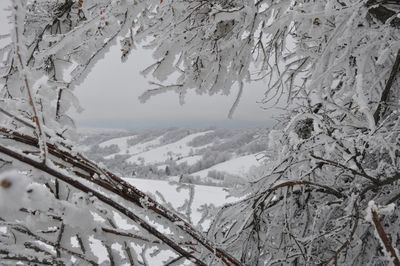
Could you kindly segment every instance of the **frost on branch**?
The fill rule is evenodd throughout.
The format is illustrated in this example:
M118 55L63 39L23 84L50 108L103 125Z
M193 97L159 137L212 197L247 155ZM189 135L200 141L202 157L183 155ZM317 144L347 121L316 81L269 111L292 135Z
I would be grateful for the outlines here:
M141 265L152 257L162 255L157 261L178 261L183 264L186 260L195 261L195 265L206 265L205 261L211 260L218 265L242 265L237 260L216 246L173 211L167 209L125 181L91 162L81 155L74 153L67 147L58 147L48 143L49 156L45 165L34 157L24 154L12 147L18 146L23 150L38 150L37 138L15 133L2 133L1 137L7 137L13 146L0 143L1 158L5 161L11 162L20 172L5 172L1 177L2 188L11 189L15 178L14 192L19 191L20 198L14 205L6 206L2 204L0 208L12 211L2 212L0 216L0 227L5 232L0 239L0 258L4 261L16 260L26 263L33 263L43 259L49 264L60 264L78 261L80 265L92 265L104 261L112 265L122 265L127 262L133 264L137 261ZM102 249L108 251L106 256L102 256ZM5 198L10 194L1 192ZM32 255L33 251L40 252Z
M187 90L194 89L197 93L213 95L217 93L228 94L234 85L244 80L250 80L249 67L252 61L252 47L254 47L254 35L259 29L261 21L253 16L258 12L254 1L179 1L169 1L154 10L149 10L148 17L138 22L135 40L139 42L144 41L147 36L153 36L145 45L155 49L153 55L156 62L145 71L151 73L154 78L162 82L172 77L176 77L168 84L155 84L156 88L143 95L143 100L147 99L155 89L161 92L169 91L172 87L180 95L185 95Z
M71 138L74 134L74 123L67 113L71 106L79 111L80 107L73 95L73 88L83 80L98 60L104 57L110 46L116 43L118 36L123 36L128 33L137 15L141 10L140 4L127 1L104 0L98 1L42 1L15 1L15 15L10 22L14 23L14 17L18 19L16 23L19 37L18 46L7 45L0 50L2 60L1 64L2 102L1 108L22 119L33 120L34 116L26 100L27 89L24 83L20 78L20 74L26 75L31 88L35 104L41 112L40 119L45 126L51 129L61 136ZM2 113L0 120L5 123L11 123L9 114ZM24 61L23 65L18 64L20 56ZM20 128L22 123L17 123L14 127ZM19 47L19 53L14 47Z
M394 250L399 249L399 209L379 217L372 227L364 212L371 201L381 206L400 203L399 81L400 51L398 20L399 5L396 1L332 0L310 1L295 0L225 1L168 1L92 0L60 2L41 0L37 1L21 1L16 11L19 45L5 45L1 50L0 158L6 168L19 169L18 175L27 176L35 190L48 199L51 205L26 204L22 197L17 203L19 220L9 216L0 221L7 232L1 238L0 246L2 259L16 258L34 263L39 259L52 264L77 260L90 264L96 260L89 243L91 234L108 254L106 259L110 264L145 263L152 248L154 256L168 249L172 254L166 261L177 264L192 260L195 264L216 263L231 265L333 265L380 265L385 261L381 240L387 235ZM154 49L154 63L143 72L153 75L155 88L143 95L142 99L167 91L177 91L182 101L188 90L211 95L218 93L227 94L237 85L241 95L243 82L264 78L267 84L263 104L287 97L287 111L272 134L269 173L254 180L235 194L243 196L242 201L222 207L205 237L179 216L104 169L89 161L75 151L68 140L73 134L73 122L67 114L71 106L79 107L73 96L73 88L80 83L118 37L122 37L121 48L123 60L137 44ZM83 224L66 224L81 214L80 209L88 209L92 218L86 215ZM115 221L116 212L130 222L130 228L126 229ZM33 105L27 97L28 86L20 80L25 76L32 90ZM48 160L41 160L43 138L48 149ZM38 134L37 118L42 123L45 139ZM189 217L190 198L181 209ZM12 182L3 181L1 189L13 189ZM385 233L378 239L374 232L380 225ZM173 234L163 234L158 227L168 227ZM32 105L38 106L38 114L34 115ZM115 242L110 241L109 233L115 237Z
M132 33L137 19L144 18L147 9L153 11L159 2L109 1L53 1L42 0L38 1L12 1L12 22L15 26L14 45L7 45L0 50L1 60L0 151L1 173L0 252L0 260L12 263L59 265L74 263L81 265L96 265L100 263L112 265L137 265L146 264L150 258L162 255L159 261L183 264L189 260L199 265L205 265L205 261L212 260L219 264L241 265L236 259L215 246L176 213L167 209L134 187L87 159L76 151L71 141L74 136L74 124L68 113L71 108L81 109L73 93L74 87L84 79L94 65L118 39ZM133 39L124 39L122 50L127 55L133 46ZM5 204L11 200L14 204Z
M372 200L381 205L398 204L400 199L399 124L398 71L399 31L392 22L396 22L399 9L398 3L393 1L377 1L376 5L362 1L295 1L280 14L279 9L286 1L260 1L264 4L260 14L270 9L277 14L260 30L264 34L275 32L258 45L268 44L262 51L270 61L265 62L265 73L270 80L266 100L286 93L292 103L280 126L271 134L271 172L251 183L243 193L247 197L235 205L222 208L208 236L247 264L320 265L362 265L367 263L378 265L386 261L379 240L375 237L374 229L364 217L364 211ZM399 248L399 210L395 209L392 213L380 217L384 230L392 239L393 248ZM281 29L287 29L283 37L287 42L276 42L270 47L268 40L274 40ZM391 17L384 18L375 12L390 7Z

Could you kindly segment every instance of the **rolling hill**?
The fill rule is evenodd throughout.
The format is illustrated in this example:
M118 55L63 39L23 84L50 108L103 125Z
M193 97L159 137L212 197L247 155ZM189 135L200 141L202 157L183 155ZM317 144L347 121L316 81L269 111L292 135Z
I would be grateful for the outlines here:
M125 131L105 132L90 132L82 135L81 140L82 150L91 158L102 163L115 172L126 177L181 181L186 183L209 184L223 186L231 186L245 181L250 169L261 165L262 157L267 145L267 134L265 129L199 129L172 128L168 129L151 130L134 132Z

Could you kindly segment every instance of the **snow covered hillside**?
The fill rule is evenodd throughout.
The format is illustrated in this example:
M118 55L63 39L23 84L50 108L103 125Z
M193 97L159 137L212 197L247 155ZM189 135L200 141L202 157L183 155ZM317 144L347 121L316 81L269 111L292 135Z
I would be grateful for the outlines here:
M266 129L191 129L173 128L169 129L151 130L140 132L104 132L83 134L81 144L86 153L90 158L103 163L112 170L124 176L150 179L175 180L187 183L208 184L230 186L245 181L248 177L247 175L250 169L261 165L262 151L266 150Z
M190 198L190 194L189 189L184 187L178 190L179 184L177 183L158 180L153 180L133 178L126 178L124 179L142 191L151 195L159 202L169 202L176 209L183 205L186 200ZM216 207L220 207L225 204L239 200L236 198L228 197L228 193L224 188L212 186L197 185L193 185L194 191L193 201L189 211L191 211L190 218L193 224L198 224L202 216L200 210L203 206L212 204ZM205 222L202 222L203 229L207 229L209 220Z
M227 203L231 203L240 199L228 196L228 192L224 188L212 186L194 185L189 185L181 184L159 180L155 180L132 178L125 178L125 180L139 189L148 194L158 201L164 203L164 205L172 207L176 210L181 210L181 216L195 225L199 229L204 232L209 228L211 220L210 218L214 217L219 207ZM173 257L173 253L169 251L164 251L154 255L149 248L143 255L151 266L161 266L166 264L163 262ZM98 241L92 239L91 247L98 258L98 263L107 265L107 252ZM118 227L128 230L133 226L129 224L119 215L115 214L114 220ZM131 243L131 248L138 250L138 244ZM117 251L122 252L121 247L113 246ZM189 204L190 194L193 193L193 197ZM166 233L164 228L157 228L163 232ZM181 265L194 265L187 262Z

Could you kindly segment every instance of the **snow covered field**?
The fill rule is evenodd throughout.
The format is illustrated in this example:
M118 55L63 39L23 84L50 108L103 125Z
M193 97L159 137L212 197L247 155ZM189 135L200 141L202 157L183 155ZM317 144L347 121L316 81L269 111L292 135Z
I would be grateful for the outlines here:
M175 142L157 147L153 149L145 151L141 153L136 154L128 159L127 161L132 163L139 162L142 158L145 163L160 163L164 162L169 159L176 159L185 157L189 156L190 152L194 152L199 149L204 147L193 148L188 145L188 143L197 137L202 136L213 131L205 131L189 135Z
M188 199L189 193L188 189L183 189L179 192L176 190L177 186L169 183L168 181L156 180L141 179L133 178L126 178L125 180L139 189L146 193L150 193L154 198L160 202L162 201L160 197L156 196L156 192L161 193L166 201L171 203L176 208L180 206L184 203L185 199ZM228 199L228 193L225 189L221 187L198 185L193 185L195 193L192 208L192 213L191 218L194 224L195 224L200 220L201 216L200 212L198 211L199 207L205 204L213 204L214 206L219 207L227 203L233 202L238 199L230 197Z
M214 170L216 171L223 172L228 174L237 176L246 177L252 167L260 166L261 162L256 158L260 157L259 154L251 154L249 155L241 156L215 165L207 169L202 170L191 174L191 175L200 177L204 178L208 177L209 172Z
M248 179L248 173L251 168L262 164L259 151L265 150L266 144L259 130L255 129L234 130L220 129L207 129L199 130L175 128L148 132L125 132L113 134L101 134L89 136L93 148L85 151L89 157L93 156L94 159L103 163L112 170L126 177L135 177L151 179L171 180L173 176L185 176L185 182L200 184L209 184L230 186L238 182L240 183ZM92 141L98 139L97 143Z
M116 139L112 139L102 143L98 145L101 147L108 147L112 145L117 145L120 151L119 152L105 157L107 159L112 159L117 155L125 155L123 154L132 155L136 155L147 152L148 151L154 147L156 147L160 145L160 141L161 137L148 141L131 146L128 146L128 140L134 139L136 137L134 136L127 136L129 137L124 137Z
M189 198L189 192L186 188L177 192L177 184L172 184L166 181L131 178L126 178L124 179L139 189L148 194L160 202L162 202L160 195L175 208L177 208L183 204L185 200ZM239 199L231 197L227 198L228 192L223 188L219 187L196 185L192 185L194 189L194 193L193 202L191 206L191 215L190 217L193 224L197 224L201 218L201 213L198 209L203 205L208 205L212 204L216 207L220 207L226 203L234 202ZM169 251L164 251L155 257L150 257L150 251L146 253L146 257L150 264L149 266L162 266L164 261L174 254ZM98 262L108 266L108 263L105 248L94 240L92 240L92 247L95 253L99 258ZM115 218L115 222L120 226L127 229L132 226L123 225L126 224L121 216L117 215ZM210 221L207 220L201 224L204 231L208 228ZM183 265L191 265L186 263ZM162 231L162 228L157 228Z

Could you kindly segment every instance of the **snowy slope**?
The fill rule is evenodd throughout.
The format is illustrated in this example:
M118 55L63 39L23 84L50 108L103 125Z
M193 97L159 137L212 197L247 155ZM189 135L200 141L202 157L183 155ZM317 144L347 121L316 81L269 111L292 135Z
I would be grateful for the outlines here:
M176 161L177 164L180 164L185 163L190 166L191 165L193 165L202 159L203 156L201 155L195 155L191 156L185 157Z
M193 130L173 128L146 132L133 132L123 135L119 133L113 139L111 134L99 134L97 144L95 135L87 136L88 140L82 144L93 145L92 149L86 149L88 157L103 163L111 170L123 176L166 180L173 176L178 176L178 180L189 183L225 186L230 187L237 183L242 183L247 177L248 170L253 166L260 166L255 156L250 154L255 154L266 147L266 142L260 139L258 130L243 130L199 129Z
M136 154L130 157L126 162L136 163L140 162L141 159L143 159L145 163L160 163L164 162L169 159L175 160L182 157L187 157L191 152L204 147L193 148L187 144L195 138L207 134L213 131L202 131L204 132L195 133L187 136L173 143L168 144L161 146L155 148L141 153Z
M128 148L127 142L130 138L131 139L135 138L134 134L133 136L128 136L119 138L115 138L101 143L98 145L103 148L113 145L117 145L120 150L126 150L127 146Z
M165 181L129 178L125 178L126 181L135 186L142 191L151 195L160 202L160 197L154 196L157 191L162 194L166 201L170 202L175 208L182 205L185 200L188 196L188 190L183 190L179 192L176 189L176 185L173 185ZM198 185L193 185L195 192L193 201L191 218L194 223L197 223L200 219L201 215L197 208L204 204L213 204L219 207L226 203L238 200L237 198L225 198L229 194L223 189L224 188ZM151 249L145 254L150 266L161 266L165 264L162 262L171 257L176 256L170 251L163 251L155 257L150 257ZM98 259L98 263L108 265L107 252L105 248L96 240L92 240L91 246ZM127 230L133 227L130 225L124 225L125 223L124 219L119 215L115 216L115 221L118 225ZM209 220L204 225L206 230L209 225ZM182 265L194 265L187 262ZM163 231L163 228L157 228L162 231ZM130 246L135 249L134 245Z
M188 196L188 190L183 190L179 192L176 191L176 186L171 184L167 181L143 179L129 178L124 179L144 192L149 193L155 195L157 191L161 193L167 201L171 202L175 208L182 205ZM192 212L192 219L195 224L200 220L201 215L198 209L201 205L206 204L213 204L218 207L230 202L234 202L236 199L231 197L227 198L228 192L224 188L220 187L198 185L194 185L195 191ZM160 201L160 198L156 196L155 199Z
M123 154L132 155L136 155L147 151L151 149L160 145L162 136L161 136L152 140L141 143L128 147L127 142L130 138L131 137L122 138L118 139L121 141L117 144L118 146L120 151L117 153L106 156L105 159L112 159L117 155L125 155ZM108 142L116 140L117 139L115 139L102 143L103 145Z
M252 155L247 155L235 158L215 165L207 169L202 170L191 174L193 176L199 176L203 178L207 177L208 176L208 172L213 170L221 172L224 172L233 175L243 177L247 176L246 175L249 171L251 167L256 166L260 166L261 162L257 160L257 155L259 154L250 154Z

